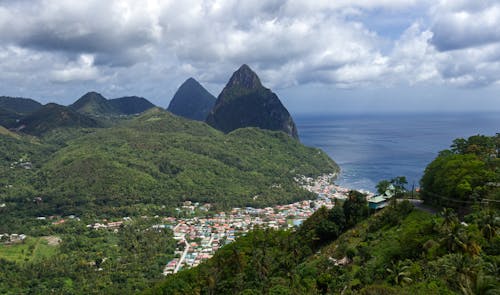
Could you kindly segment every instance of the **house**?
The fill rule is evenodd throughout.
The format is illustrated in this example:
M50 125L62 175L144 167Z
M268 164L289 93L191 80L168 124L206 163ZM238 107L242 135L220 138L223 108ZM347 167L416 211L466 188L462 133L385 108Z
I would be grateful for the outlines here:
M371 209L375 209L375 210L383 208L387 206L387 199L383 196L374 196L368 200L369 208Z

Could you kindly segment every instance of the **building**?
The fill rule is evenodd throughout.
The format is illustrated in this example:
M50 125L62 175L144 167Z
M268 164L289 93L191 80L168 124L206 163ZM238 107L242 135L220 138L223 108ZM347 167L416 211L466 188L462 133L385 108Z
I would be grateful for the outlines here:
M386 207L388 203L386 198L383 196L377 196L373 197L368 200L369 208L372 209L376 209L374 210L380 209Z

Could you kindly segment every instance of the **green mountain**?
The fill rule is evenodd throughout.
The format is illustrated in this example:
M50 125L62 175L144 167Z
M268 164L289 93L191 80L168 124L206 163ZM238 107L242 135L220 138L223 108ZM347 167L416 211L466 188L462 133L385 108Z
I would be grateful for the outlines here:
M13 97L0 96L0 108L9 111L13 113L24 114L28 114L33 112L41 108L42 104L32 99L25 98Z
M146 99L142 97L132 96L122 97L108 100L109 105L114 109L118 111L122 114L129 115L138 114L155 107L155 105L150 102Z
M133 204L163 204L172 205L184 200L213 203L221 207L232 207L249 205L261 207L279 203L287 203L311 197L310 193L300 188L292 178L297 175L316 175L335 172L339 169L327 155L317 149L306 147L282 133L251 128L241 129L226 135L205 124L175 116L168 112L155 108L140 116L113 127L101 129L71 141L53 155L42 168L46 183L41 192L48 201L46 206L53 206L64 212L79 212L90 211L124 216L134 210Z
M211 94L193 78L189 78L178 89L171 101L168 107L169 111L175 114L186 118L200 121L204 121L215 103L216 98Z
M119 111L110 105L109 101L100 94L96 92L88 92L71 105L69 107L80 113L93 116L97 116L118 115Z
M60 128L66 128L70 127L75 128L91 128L101 126L98 122L91 118L77 112L71 108L53 103L49 103L33 113L27 116L22 118L18 124L18 130L28 134L39 136L44 134L52 130Z
M0 108L0 126L3 126L8 128L12 128L16 126L18 122L18 120L23 116L19 114L2 108Z
M206 122L213 127L226 133L239 128L250 127L256 127L269 130L282 131L294 138L298 139L298 132L292 117L276 95L270 90L262 86L259 77L246 65L242 65L232 76L226 86L218 97L214 107L207 117Z

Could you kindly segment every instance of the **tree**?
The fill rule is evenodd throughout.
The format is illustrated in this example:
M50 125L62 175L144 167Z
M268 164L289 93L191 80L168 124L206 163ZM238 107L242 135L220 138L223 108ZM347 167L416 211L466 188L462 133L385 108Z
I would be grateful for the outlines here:
M408 276L410 276L410 272L408 270L409 266L405 264L406 263L402 261L398 261L397 263L392 262L391 267L386 268L386 271L390 274L391 278L390 280L396 285L401 285L410 284L413 280Z
M391 182L387 180L382 180L376 185L377 191L380 195L384 194L390 186Z
M347 199L343 205L343 209L346 221L348 227L354 226L354 225L368 216L368 204L366 199L366 195L357 191L351 190L348 195Z
M407 191L405 185L409 184L405 176L398 176L394 178L389 182L394 186L395 191L395 195L396 197L400 197Z

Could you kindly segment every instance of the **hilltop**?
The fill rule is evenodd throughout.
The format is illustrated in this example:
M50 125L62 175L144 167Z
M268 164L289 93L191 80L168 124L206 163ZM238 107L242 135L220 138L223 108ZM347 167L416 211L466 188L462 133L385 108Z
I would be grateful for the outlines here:
M53 103L48 104L43 106L38 110L20 120L18 124L19 125L18 130L28 134L40 136L49 131L60 128L92 128L101 126L97 121L89 117L75 111L71 108Z
M156 106L146 99L142 97L132 96L128 96L126 97L122 97L108 100L109 105L115 110L116 110L122 114L127 115L139 114L147 110L155 107Z
M156 106L143 97L132 96L122 97L108 100L98 92L88 92L72 104L70 107L80 113L87 115L98 117L104 117L122 115L132 115L141 113Z
M88 92L72 104L70 107L80 113L88 115L96 116L111 115L115 115L119 113L118 110L111 106L106 98L105 98L100 94L96 92Z
M213 127L226 133L239 128L250 127L256 127L269 130L281 131L298 140L298 132L295 124L291 116L288 111L283 105L276 94L262 85L259 78L256 73L252 71L248 65L242 65L231 77L229 81L217 99L215 105L207 117L206 122Z
M186 118L200 121L204 121L215 103L216 98L211 94L197 81L193 78L189 78L182 84L176 92L169 105L167 110L175 114Z
M42 104L32 99L15 97L0 96L0 108L8 111L13 113L24 114L28 114L33 112L41 108Z

